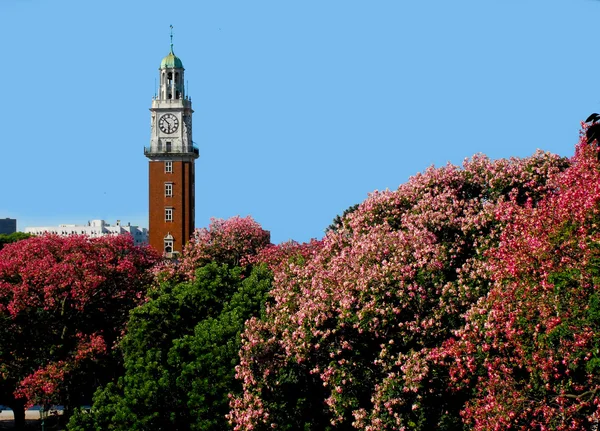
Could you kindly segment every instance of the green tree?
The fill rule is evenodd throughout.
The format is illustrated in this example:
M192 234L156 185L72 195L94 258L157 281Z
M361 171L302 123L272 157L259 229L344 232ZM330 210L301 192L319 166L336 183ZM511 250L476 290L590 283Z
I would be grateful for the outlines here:
M342 215L336 215L332 222L325 230L326 234L331 231L336 232L344 226L344 220L346 216L354 212L359 208L359 204L354 204L356 205L351 206L345 210L344 210Z
M29 238L33 235L21 232L13 232L15 233L7 234L0 234L0 250L7 244L19 241L25 239Z
M88 412L80 411L73 416L68 427L69 431L114 430L220 430L228 426L225 417L228 411L229 393L241 393L241 383L235 379L235 367L239 362L240 334L247 319L262 313L271 284L271 272L264 266L257 266L251 270L213 262L198 269L193 280L179 283L168 279L149 294L149 300L132 312L121 347L124 358L125 375L117 381L96 392L92 409Z

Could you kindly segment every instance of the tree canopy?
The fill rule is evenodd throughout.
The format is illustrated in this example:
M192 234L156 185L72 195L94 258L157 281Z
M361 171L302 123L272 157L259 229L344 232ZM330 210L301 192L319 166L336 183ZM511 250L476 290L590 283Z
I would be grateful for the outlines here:
M507 204L498 209L498 218L510 221L500 238L500 244L491 254L489 262L492 284L489 294L467 313L465 326L457 332L457 340L448 340L445 353L451 365L453 387L473 394L461 413L468 427L473 430L544 429L560 431L597 429L600 418L600 172L597 146L589 146L583 136L570 168L553 182L554 191L536 205L530 204L520 209Z
M193 278L195 270L202 265L212 262L224 263L234 266L243 265L249 257L256 255L259 251L270 244L270 233L262 228L251 216L243 217L235 216L226 220L212 218L208 228L201 228L196 230L192 238L185 248L181 264L181 272Z
M450 392L450 374L443 362L442 346L464 323L462 315L489 290L490 281L486 253L498 244L501 231L508 221L496 218L498 207L507 202L514 206L535 205L554 187L551 179L567 167L568 161L540 151L530 158L491 161L482 155L466 160L462 168L449 165L413 177L396 191L374 193L332 229L322 241L309 248L302 259L293 259L286 264L273 266L275 283L265 319L250 319L242 336L241 360L237 375L243 384L244 393L232 400L230 418L236 430L254 429L309 430L342 429L380 430L385 429L441 430L462 429L460 413L467 395Z
M133 311L121 344L125 370L124 376L96 393L91 412L75 415L68 426L71 431L112 430L222 430L228 425L225 416L228 411L229 393L238 393L242 385L234 378L240 342L239 337L246 319L259 314L264 305L271 280L270 273L263 267L257 267L246 277L242 277L242 268L212 262L199 268L193 281L174 284L171 280L163 282L159 288L152 290L146 303Z
M150 249L136 247L129 236L107 237L92 239L82 236L63 237L49 235L26 239L7 245L0 251L0 331L3 335L0 345L0 402L13 408L16 417L20 422L24 406L35 404L64 404L66 409L90 399L93 387L113 372L112 350L121 334L129 310L140 303L152 278L150 270L158 258Z

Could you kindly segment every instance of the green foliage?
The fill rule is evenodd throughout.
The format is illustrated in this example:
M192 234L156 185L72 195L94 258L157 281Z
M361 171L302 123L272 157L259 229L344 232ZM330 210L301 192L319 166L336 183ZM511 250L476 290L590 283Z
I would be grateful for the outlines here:
M25 239L29 238L33 235L21 232L13 232L15 233L7 234L0 234L0 250L7 244L19 241Z
M110 430L220 430L227 427L225 416L229 409L228 393L241 393L241 383L235 379L235 367L239 361L240 334L247 319L262 313L271 284L271 273L264 266L256 267L247 275L242 268L212 263L198 269L193 281L181 283L165 282L150 293L148 302L133 311L121 347L124 357L125 375L116 382L96 391L91 412L79 411L73 417L68 427L69 431Z
M351 206L345 210L342 215L336 215L332 222L325 230L326 233L331 231L336 232L341 228L342 228L344 224L344 220L347 215L355 212L358 208L360 204L356 204Z

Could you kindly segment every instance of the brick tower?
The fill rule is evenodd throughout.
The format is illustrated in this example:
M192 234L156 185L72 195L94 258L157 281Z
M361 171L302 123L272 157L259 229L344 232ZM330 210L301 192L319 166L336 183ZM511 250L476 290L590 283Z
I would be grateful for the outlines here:
M151 116L151 133L150 146L144 148L144 154L149 160L149 242L152 247L170 257L181 252L194 231L195 221L195 161L199 156L199 152L192 142L192 108L191 99L185 93L184 68L181 60L173 54L172 31L170 53L162 60L159 71L160 86L159 93L152 99Z

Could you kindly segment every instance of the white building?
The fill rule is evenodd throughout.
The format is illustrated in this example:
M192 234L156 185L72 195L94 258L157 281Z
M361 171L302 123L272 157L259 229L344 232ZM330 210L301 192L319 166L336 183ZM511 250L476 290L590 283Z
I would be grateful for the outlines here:
M54 234L62 236L75 235L85 235L92 238L110 235L130 234L133 237L135 245L148 244L148 229L130 225L130 222L123 226L118 219L115 225L108 224L103 220L92 220L86 225L82 225L62 224L57 227L26 227L25 232L35 235L50 234Z

